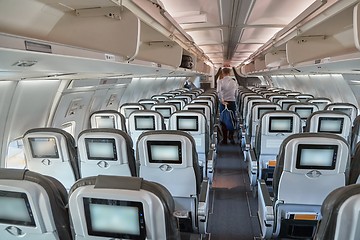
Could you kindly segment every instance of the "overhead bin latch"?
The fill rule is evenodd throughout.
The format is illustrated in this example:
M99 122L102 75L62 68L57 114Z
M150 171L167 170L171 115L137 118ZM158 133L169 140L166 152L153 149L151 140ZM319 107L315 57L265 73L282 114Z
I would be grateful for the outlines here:
M91 8L81 9L75 10L76 15L79 17L96 17L103 16L118 20L121 20L121 8L117 7L99 7L95 8Z
M174 47L175 43L171 41L148 41L150 42L145 42L150 46L158 46L171 48Z

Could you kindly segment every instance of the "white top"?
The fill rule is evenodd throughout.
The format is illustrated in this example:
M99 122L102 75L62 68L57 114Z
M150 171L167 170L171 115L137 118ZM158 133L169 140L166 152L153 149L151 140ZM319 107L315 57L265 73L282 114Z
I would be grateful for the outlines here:
M229 101L235 101L236 99L236 95L238 87L237 81L233 79L229 76L225 76L223 79L219 79L217 82L217 93L220 100Z

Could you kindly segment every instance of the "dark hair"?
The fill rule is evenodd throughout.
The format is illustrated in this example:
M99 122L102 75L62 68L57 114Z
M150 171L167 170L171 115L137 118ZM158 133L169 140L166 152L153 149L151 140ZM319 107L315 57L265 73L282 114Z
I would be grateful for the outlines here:
M229 68L222 68L222 70L223 74L228 75L231 73L231 69Z

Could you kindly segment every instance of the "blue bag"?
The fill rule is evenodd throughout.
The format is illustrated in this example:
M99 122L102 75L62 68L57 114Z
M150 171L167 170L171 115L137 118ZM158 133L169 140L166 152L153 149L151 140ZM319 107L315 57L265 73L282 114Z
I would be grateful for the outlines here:
M225 125L227 130L229 131L233 131L236 130L236 122L235 115L233 111L228 109L227 106L226 104L224 109L220 114L220 122L221 122Z

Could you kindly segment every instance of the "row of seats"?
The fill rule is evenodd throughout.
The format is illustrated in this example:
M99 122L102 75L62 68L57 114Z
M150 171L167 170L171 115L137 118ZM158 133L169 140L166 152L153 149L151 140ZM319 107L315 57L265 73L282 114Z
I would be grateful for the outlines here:
M169 191L161 185L141 178L113 176L97 176L85 178L76 182L68 193L58 180L51 177L27 170L11 169L0 169L0 201L2 208L0 222L1 229L0 238L9 240L16 239L39 240L103 239L154 239L168 239L173 240L190 239L190 233L180 233L178 222L175 217L175 203Z
M208 213L208 196L210 184L208 178L212 172L211 168L215 153L209 153L211 148L208 122L212 120L211 112L216 110L209 108L209 95L213 104L213 92L207 92L196 97L206 96L205 101L201 103L191 103L185 106L182 110L174 112L169 118L169 129L165 130L162 113L152 110L137 110L128 115L128 129L126 125L126 117L116 111L101 110L90 115L90 124L91 128L83 131L79 135L77 141L68 133L60 129L50 128L44 128L32 129L26 132L23 137L26 160L26 167L31 170L58 180L70 194L69 206L74 190L74 186L82 186L87 184L98 175L103 175L101 179L110 179L115 176L125 176L132 178L140 177L163 186L169 191L174 202L176 221L177 228L184 234L198 233L205 234L207 225ZM84 223L92 225L89 216L79 216L90 209L83 209L84 204L94 204L90 202L79 204L80 208L72 211L81 214L71 220L75 228L82 229L75 239L88 239L89 233L95 236L104 235L95 231L91 233L84 228ZM115 238L127 238L131 235L108 235ZM150 215L158 216L150 213L149 218L153 223L155 219ZM150 238L145 239L166 239L163 237L156 237ZM113 205L114 201L104 201L109 205ZM136 147L132 145L132 138L135 139ZM106 210L100 206L97 211ZM157 224L146 222L151 226ZM140 180L128 180L136 182ZM181 183L177 179L182 179ZM75 201L79 203L79 199Z
M256 97L250 100L245 100L246 96L254 96L242 89L241 99L238 106L245 105L244 111L248 111L247 118L242 118L246 143L249 149L245 152L247 156L250 182L258 196L258 215L261 228L261 234L263 239L276 238L286 238L307 239L315 237L317 239L356 239L357 229L338 225L337 215L342 211L334 211L335 217L325 212L333 202L339 201L333 197L338 196L335 192L348 191L358 179L360 174L358 161L354 158L350 161L351 147L350 149L352 120L357 114L357 108L351 104L336 104L325 101L326 99L315 99L311 96L295 92L283 91L278 89L256 90ZM317 106L309 100L324 101L321 106ZM272 97L281 99L274 103ZM356 205L347 204L352 210ZM345 202L346 195L340 203ZM347 190L334 190L338 188ZM243 111L241 117L245 116ZM252 121L253 117L257 121ZM250 131L246 128L250 126ZM320 222L320 227L316 228Z

